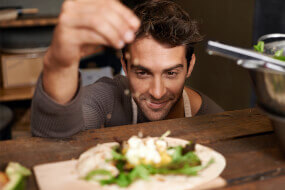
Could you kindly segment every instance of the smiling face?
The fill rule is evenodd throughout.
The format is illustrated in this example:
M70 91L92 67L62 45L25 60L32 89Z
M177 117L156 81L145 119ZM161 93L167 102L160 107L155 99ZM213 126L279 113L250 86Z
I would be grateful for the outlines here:
M185 79L190 76L192 70L195 62L195 58L194 55L190 63L189 69L187 69L187 63L185 55L185 46L179 46L171 48L159 43L150 37L145 37L137 40L129 46L129 54L130 56L127 64L127 69L123 59L122 64L123 68L129 80L130 87L134 100L147 118L151 121L160 120L164 119L180 99L184 87Z

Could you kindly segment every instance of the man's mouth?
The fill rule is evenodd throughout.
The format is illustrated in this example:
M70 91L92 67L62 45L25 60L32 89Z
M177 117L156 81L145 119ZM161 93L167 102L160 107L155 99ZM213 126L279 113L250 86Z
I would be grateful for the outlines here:
M159 102L147 101L146 102L148 107L151 109L155 110L163 108L168 102L168 101Z

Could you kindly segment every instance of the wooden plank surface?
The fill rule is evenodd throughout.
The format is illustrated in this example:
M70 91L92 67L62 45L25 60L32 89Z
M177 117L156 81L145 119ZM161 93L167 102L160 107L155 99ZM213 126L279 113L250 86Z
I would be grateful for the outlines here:
M0 169L3 169L9 161L17 161L30 168L35 165L50 162L68 160L77 157L84 151L98 143L113 141L114 136L124 140L141 131L146 135L159 136L167 130L172 130L171 136L195 141L206 145L213 148L223 154L227 161L227 166L222 175L228 182L229 188L233 188L239 185L247 184L255 182L261 179L274 179L285 174L285 162L279 149L272 128L270 121L256 109L247 109L238 111L226 112L219 114L163 121L148 123L85 131L67 139L53 139L31 138L0 142ZM37 189L34 177L29 177L29 189Z
M231 140L209 144L207 145L222 153L226 158L227 162L227 166L222 175L227 181L229 185L233 185L242 184L254 181L273 178L279 176L285 175L285 163L284 154L280 150L277 142L274 133L269 133L256 136L252 136L244 138L239 138Z
M170 130L172 136L188 140L193 140L200 143L208 143L222 140L231 139L237 137L262 133L272 131L272 127L269 119L256 109L247 109L245 110L231 111L213 115L207 115L190 118L183 118L147 123L143 123L135 125L129 125L104 129L90 130L79 134L73 137L74 140L81 140L92 139L97 141L95 142L100 142L113 141L114 136L123 140L127 140L132 135L137 135L140 130L145 136L159 136L168 130Z
M22 87L20 88L16 88L6 89L0 88L0 102L14 101L21 100L25 100L32 99L34 93L35 87Z

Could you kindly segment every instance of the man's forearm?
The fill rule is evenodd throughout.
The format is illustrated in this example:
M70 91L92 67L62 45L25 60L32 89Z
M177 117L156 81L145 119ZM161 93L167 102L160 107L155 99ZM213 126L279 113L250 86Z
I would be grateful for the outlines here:
M50 53L49 50L45 56L44 62L43 77L43 87L45 92L56 102L60 104L65 104L69 102L73 98L76 93L78 86L78 63L76 64L72 64L66 67L63 67L56 63L54 61L52 57L50 57Z

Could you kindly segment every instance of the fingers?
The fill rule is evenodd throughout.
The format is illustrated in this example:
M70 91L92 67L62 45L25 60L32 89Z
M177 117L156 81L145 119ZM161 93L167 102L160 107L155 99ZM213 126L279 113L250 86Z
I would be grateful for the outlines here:
M140 25L140 21L136 15L128 8L122 4L117 2L115 4L115 2L111 4L112 9L116 11L124 20L124 21L132 27L135 31L138 30L138 29Z
M84 45L82 44L93 45L98 44L98 43L102 45L109 45L108 39L107 41L102 35L100 35L92 30L86 29L81 29L80 31L78 30L74 30L74 36L77 36L77 45Z
M123 17L118 16L116 12L110 12L110 14L106 15L106 19L109 24L119 33L120 37L125 43L129 43L129 42L133 41L133 40L135 36L135 31L132 26L131 26L127 23Z
M110 43L108 44L119 49L123 47L126 44L120 35L119 31L117 31L115 27L113 27L110 23L106 22L100 24L100 27L97 27L93 28L95 32Z
M69 26L70 30L74 30L74 29L78 30L77 35L83 36L85 35L92 38L90 40L86 39L82 40L82 43L88 43L90 42L100 44L102 43L102 39L104 39L104 42L108 42L103 44L104 45L110 45L117 48L121 48L123 47L125 43L120 33L117 28L114 27L108 20L96 19L92 19L87 15L83 15L80 19L75 16L72 18L74 18L74 22L80 22L81 24L76 27L72 26ZM89 30L90 33L86 34L86 30ZM82 31L82 34L80 34L80 31ZM93 41L97 39L99 40L97 41Z
M69 1L64 4L62 12L60 16L60 23L69 27L78 28L87 28L94 31L101 38L98 42L103 39L109 43L107 44L117 48L122 48L126 42L128 43L134 40L136 30L138 29L140 23L138 19L129 9L122 5L119 1L111 0L95 0L90 1L86 0L83 1Z
M97 39L98 39L98 41L94 43L100 44L102 43L102 39L103 39L107 40L107 44L103 44L105 45L109 45L113 46L117 48L121 48L124 44L121 39L120 35L112 25L104 18L105 19L97 18L93 19L88 13L84 14L77 14L75 11L74 13L64 14L63 13L60 17L60 23L59 25L63 28L67 28L67 30L76 30L80 31L75 34L80 36L72 36L79 40L84 39L80 42L84 43L88 43L92 42ZM90 30L94 32L91 36L89 32L87 35L85 30ZM81 37L85 35L91 37L91 39L87 39Z

